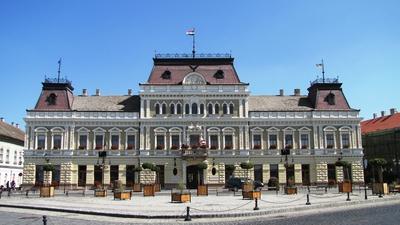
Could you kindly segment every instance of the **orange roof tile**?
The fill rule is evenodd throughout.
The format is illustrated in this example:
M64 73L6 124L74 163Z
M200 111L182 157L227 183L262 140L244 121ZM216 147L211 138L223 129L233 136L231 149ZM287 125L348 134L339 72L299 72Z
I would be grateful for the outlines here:
M364 134L381 131L393 129L398 128L400 128L400 113L394 113L396 114L376 118L374 119L366 120L361 122L361 126L362 134Z

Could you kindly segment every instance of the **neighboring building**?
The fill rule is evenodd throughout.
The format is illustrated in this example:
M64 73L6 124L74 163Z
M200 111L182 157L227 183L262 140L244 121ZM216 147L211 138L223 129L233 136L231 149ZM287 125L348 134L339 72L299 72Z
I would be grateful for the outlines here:
M19 125L9 124L6 123L2 117L0 123L0 187L2 184L5 188L8 181L11 185L11 181L15 181L17 187L19 187L22 181L22 177L23 167L23 155L24 141L25 135L23 131L19 129Z
M363 145L365 152L366 159L383 158L387 160L388 164L384 172L384 181L390 183L394 181L400 182L400 170L399 166L400 152L400 113L398 113L396 109L392 108L390 111L390 115L385 115L384 111L381 112L381 117L377 117L375 113L373 119L367 120L361 122ZM367 175L369 181L373 177L369 172Z
M84 88L82 95L74 95L71 83L66 80L45 80L41 94L35 107L28 111L25 119L27 136L24 173L24 184L33 185L43 183L42 166L46 162L45 158L56 167L53 177L53 185L92 186L103 182L107 184L118 179L128 186L139 179L132 169L145 162L155 163L160 169L158 179L163 187L170 188L181 182L193 189L198 184L197 164L205 161L208 165L204 182L210 185L223 186L232 173L225 170L225 165L236 165L235 176L244 177L246 172L237 166L242 162L250 161L255 164L249 175L252 179L268 182L270 177L277 177L282 185L289 178L293 178L297 184L321 184L344 179L341 168L336 168L334 164L340 156L351 163L352 178L355 183L363 183L362 152L359 110L351 109L337 79L319 79L311 83L307 95L302 95L297 88L292 95L284 95L283 90L277 95L251 96L248 84L241 81L234 67L234 59L227 55L208 55L204 58L192 58L185 55L155 55L153 67L147 82L139 85L139 95L133 95L130 89L128 95L114 96L101 96L99 89L91 97ZM103 177L98 151L107 150L106 164L112 164L106 167ZM287 169L280 149L290 148L289 165ZM147 177L142 173L140 182L147 182L155 177Z

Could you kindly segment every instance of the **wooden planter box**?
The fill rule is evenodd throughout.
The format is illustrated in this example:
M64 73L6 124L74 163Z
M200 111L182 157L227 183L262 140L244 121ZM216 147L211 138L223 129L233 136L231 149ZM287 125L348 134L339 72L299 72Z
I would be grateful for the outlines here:
M252 184L243 184L242 191L245 192L249 192L254 190L254 188Z
M373 186L372 190L373 194L385 194L385 195L389 194L389 190L388 185L387 183L374 183Z
M297 194L297 187L285 187L285 194L290 195Z
M158 183L154 184L155 186L155 192L160 192L161 190L161 185Z
M348 193L352 192L352 184L349 182L342 182L338 183L339 192L342 193Z
M178 202L180 203L191 202L191 193L189 192L171 192L171 202Z
M251 191L245 192L243 191L242 193L243 199L251 199L249 200L260 199L261 197L261 191Z
M117 191L119 192L114 192L114 200L116 199L125 200L129 200L127 199L131 200L132 193L129 191L123 191L121 192Z
M54 187L50 186L48 187L40 187L40 197L54 197Z
M155 196L155 185L153 184L147 184L143 186L143 196Z
M102 190L104 189L96 189L94 192L94 197L106 197L107 195L107 191L106 189Z
M208 196L208 185L199 185L197 188L197 196Z
M133 192L141 192L142 191L142 187L141 184L139 184L135 183L134 185L133 183Z

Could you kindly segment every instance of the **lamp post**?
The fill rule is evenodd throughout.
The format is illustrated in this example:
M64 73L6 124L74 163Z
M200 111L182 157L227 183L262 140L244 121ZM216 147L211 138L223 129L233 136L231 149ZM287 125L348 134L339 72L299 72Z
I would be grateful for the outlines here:
M107 151L103 150L104 151L99 151L98 154L99 158L101 158L101 165L98 160L97 165L99 165L102 171L102 190L104 190L104 172L106 164Z
M287 172L287 170L290 164L288 162L288 155L290 155L290 149L289 147L285 147L285 149L282 149L281 152L281 156L285 156L284 157L284 161L285 161L284 167L285 166ZM288 187L289 179L287 175L286 178L286 187ZM281 158L281 163L282 161L282 157ZM292 161L293 163L293 159L292 157Z
M367 169L368 163L368 161L366 157L365 158L365 154L363 157L363 161L364 175L364 188L365 200L367 200L368 199L367 194L366 178L366 173L365 173Z

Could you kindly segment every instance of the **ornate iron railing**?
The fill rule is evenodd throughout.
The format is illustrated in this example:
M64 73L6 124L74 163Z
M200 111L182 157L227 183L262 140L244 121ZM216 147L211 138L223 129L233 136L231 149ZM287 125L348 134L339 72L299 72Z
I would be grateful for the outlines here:
M156 53L154 58L232 58L231 54L229 53L198 53L193 56L193 54L187 53L166 53L164 54Z
M317 83L339 83L339 79L337 78L318 78L312 82L309 83L312 85L313 85Z

